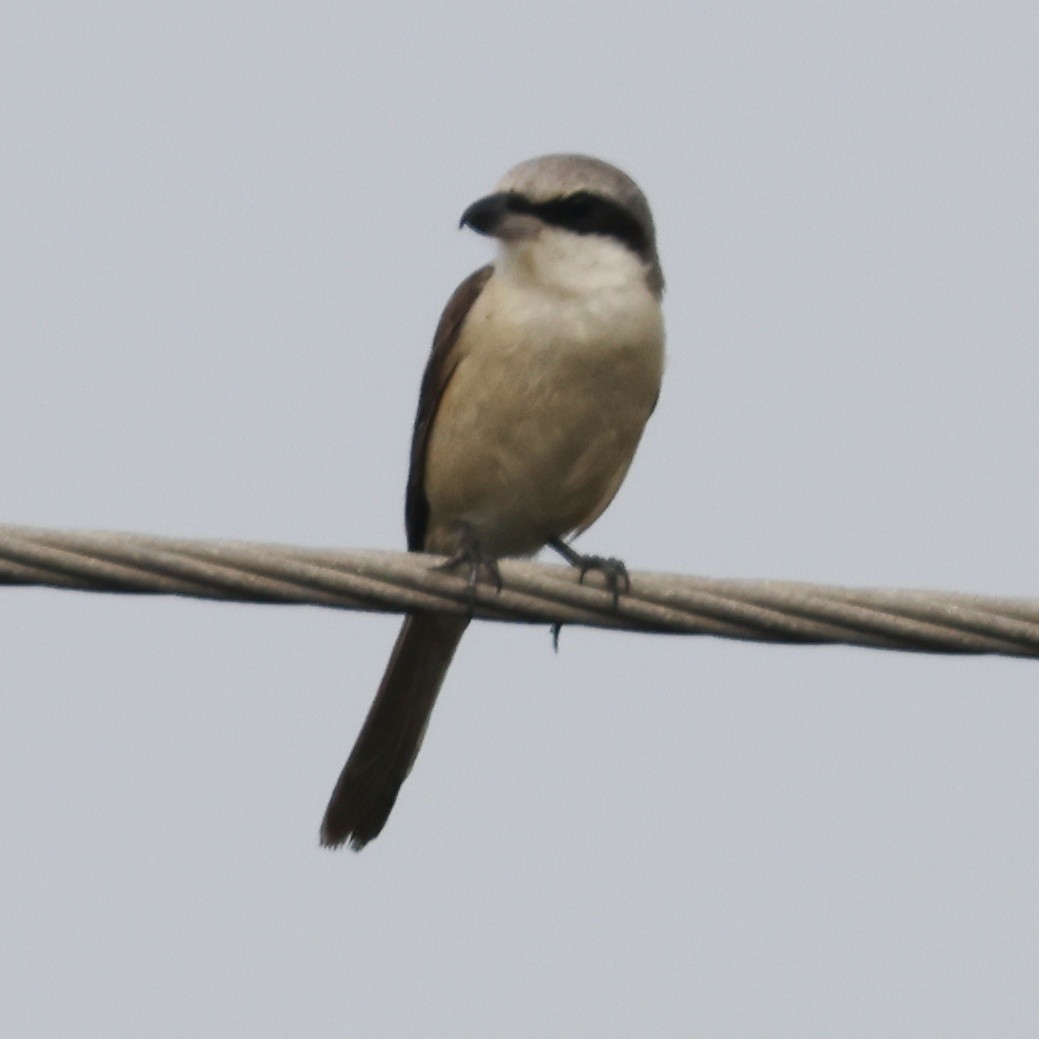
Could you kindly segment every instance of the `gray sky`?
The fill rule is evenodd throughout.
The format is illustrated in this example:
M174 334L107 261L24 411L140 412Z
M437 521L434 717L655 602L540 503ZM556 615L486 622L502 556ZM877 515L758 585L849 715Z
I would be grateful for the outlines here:
M408 441L421 370L439 310L455 283L489 256L489 243L456 229L459 214L516 161L551 150L584 150L618 163L640 181L655 209L666 276L669 361L664 393L625 488L583 544L642 569L1035 596L1039 355L1039 80L1037 4L735 2L608 4L61 4L10 0L0 18L0 379L1 522L350 547L400 547ZM4 1037L85 1035L416 1036L1034 1036L1039 1025L1039 705L1037 664L566 631L556 657L545 629L476 625L461 646L417 766L383 835L360 856L318 849L317 823L385 665L398 620L368 615L0 589L0 1032Z

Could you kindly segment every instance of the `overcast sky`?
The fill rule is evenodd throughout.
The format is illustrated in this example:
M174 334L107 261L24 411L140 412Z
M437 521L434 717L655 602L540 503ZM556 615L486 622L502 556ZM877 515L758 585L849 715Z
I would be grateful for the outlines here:
M0 522L347 547L399 548L410 429L421 372L440 308L457 282L492 253L489 242L457 229L458 216L515 162L547 151L586 151L619 164L641 183L655 211L665 272L669 359L663 394L625 487L582 545L640 569L1039 596L1039 290L1039 5L1022 2L706 2L466 4L8 3L0 16ZM382 836L360 855L318 848L320 815L384 668L399 622L395 617L0 588L0 1034L6 1037L124 1036L1030 1036L1039 1030L1039 664L565 630L558 656L544 628L475 624L462 644L416 767Z

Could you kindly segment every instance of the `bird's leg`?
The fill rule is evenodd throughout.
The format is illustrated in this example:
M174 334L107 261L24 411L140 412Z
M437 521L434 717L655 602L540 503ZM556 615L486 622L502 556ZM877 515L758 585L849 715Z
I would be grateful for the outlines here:
M467 580L470 596L474 599L481 572L485 571L499 594L503 586L497 559L485 553L471 527L463 525L460 530L457 550L445 562L433 568L439 571L448 571L464 565L468 568Z
M546 543L557 552L569 563L580 570L580 583L582 583L587 572L594 570L602 574L607 588L613 595L614 607L618 604L621 591L630 592L630 581L626 565L620 559L591 555L584 555L578 552L560 538L553 538Z

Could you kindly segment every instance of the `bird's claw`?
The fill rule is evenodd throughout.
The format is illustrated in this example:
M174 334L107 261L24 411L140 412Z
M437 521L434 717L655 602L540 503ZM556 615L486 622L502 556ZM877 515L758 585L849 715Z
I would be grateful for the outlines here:
M550 632L551 630L552 643L554 652L558 654L559 646L559 639L562 627L563 626L561 622L556 622L551 625Z
M459 549L444 562L433 567L438 571L451 571L463 565L467 567L467 584L471 600L475 600L476 591L481 575L484 571L499 595L504 587L497 559L484 553L477 539L469 533L462 536Z
M579 581L583 584L586 573L595 570L602 574L608 591L612 594L614 606L618 605L620 592L630 593L630 580L628 571L623 561L615 558L580 554L561 538L553 538L547 543L569 563L579 570Z
M610 557L589 555L581 556L577 566L579 570L579 583L584 583L585 575L591 571L597 571L602 574L607 590L611 592L614 606L618 605L621 591L626 593L630 592L630 578L626 566L622 560Z

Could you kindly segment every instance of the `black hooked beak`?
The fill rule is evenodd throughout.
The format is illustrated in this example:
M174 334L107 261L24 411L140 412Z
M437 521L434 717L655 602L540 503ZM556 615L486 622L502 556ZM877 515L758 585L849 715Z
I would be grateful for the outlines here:
M508 193L496 193L478 200L467 208L461 218L459 227L469 226L480 234L493 235L504 219L513 211L514 196Z

